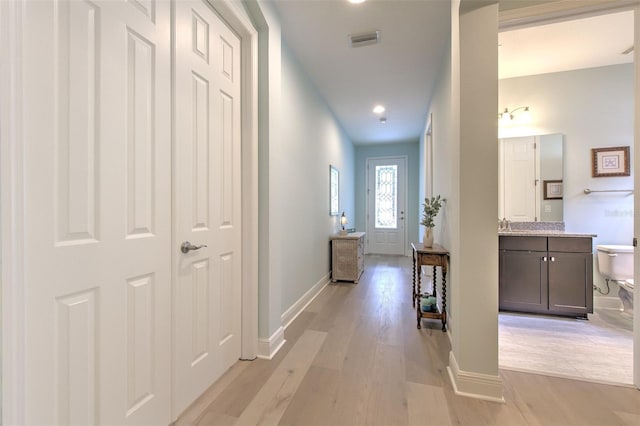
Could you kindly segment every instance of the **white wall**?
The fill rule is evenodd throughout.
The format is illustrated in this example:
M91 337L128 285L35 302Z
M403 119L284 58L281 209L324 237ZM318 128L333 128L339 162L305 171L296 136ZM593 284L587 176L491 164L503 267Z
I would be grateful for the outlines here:
M274 250L274 242L270 237L275 231L271 218L282 212L271 200L271 174L270 161L276 154L276 141L280 140L281 48L281 33L280 22L272 4L261 0L246 1L247 11L258 31L258 122L259 144L258 148L259 214L258 232L259 248L258 271L259 275L258 304L258 333L261 341L268 341L277 332L282 336L281 312L281 283L274 279L274 270L272 266L271 255Z
M594 241L594 253L596 244L631 244L634 230L634 196L627 193L594 193L586 196L583 191L587 188L595 190L614 189L633 189L635 169L632 165L630 177L591 177L591 148L616 146L631 146L631 159L634 154L634 66L630 64L507 79L499 81L499 109L530 106L532 121L526 126L516 126L499 129L502 137L538 134L560 133L564 135L564 218L566 231L598 234ZM597 271L597 259L594 259L594 283L604 289L604 281ZM617 285L612 285L610 302L617 305ZM596 292L595 306L603 306L600 294Z
M497 105L497 41L498 10L497 3L479 7L487 2L472 2L471 10L460 12L459 91L459 105L453 109L455 122L459 124L459 230L457 251L452 253L453 270L457 273L457 289L452 300L456 307L456 328L453 340L453 351L461 370L490 377L496 392L495 397L502 398L502 390L498 372L498 240L496 231L498 170L497 127L496 117Z
M247 0L246 8L259 33L259 100L259 318L260 356L267 356L276 351L283 338L283 316L311 288L329 278L330 266L329 235L339 230L338 217L329 215L329 164L336 166L340 172L340 210L354 217L354 149L330 110L297 61L283 43L280 19L272 3L264 0Z
M497 146L497 4L453 0L452 4L450 57L444 61L429 112L433 114L434 194L442 194L447 200L436 226L436 236L451 253L451 261L448 279L448 297L452 346L449 369L456 392L486 399L502 400L502 384L498 371L497 313L498 309L497 186L498 153Z
M326 277L330 269L330 253L329 236L340 229L339 216L329 216L329 164L333 165L339 170L340 196L340 211L353 221L355 217L354 198L354 147L311 81L284 42L282 52L282 127L281 138L274 148L279 154L271 160L271 200L280 207L281 213L273 218L276 233L270 237L276 241L275 250L271 253L273 266L277 271L274 278L282 281L282 306L285 311L292 305L314 284Z
M500 137L560 133L564 135L564 219L567 231L598 234L595 244L630 244L633 236L633 196L622 194L585 195L583 189L633 189L633 167L630 177L591 177L591 148L630 145L633 156L634 73L632 64L626 64L581 70L507 79L499 81L499 108L513 108L524 105L530 106L532 121L527 127L501 128Z

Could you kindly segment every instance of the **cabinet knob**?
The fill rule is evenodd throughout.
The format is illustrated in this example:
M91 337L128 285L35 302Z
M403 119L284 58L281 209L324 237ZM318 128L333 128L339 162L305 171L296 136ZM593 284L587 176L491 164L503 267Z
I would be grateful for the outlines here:
M543 262L547 262L547 256L543 256L542 259Z
M555 262L555 257L551 256L553 257L550 257L550 261L553 262Z

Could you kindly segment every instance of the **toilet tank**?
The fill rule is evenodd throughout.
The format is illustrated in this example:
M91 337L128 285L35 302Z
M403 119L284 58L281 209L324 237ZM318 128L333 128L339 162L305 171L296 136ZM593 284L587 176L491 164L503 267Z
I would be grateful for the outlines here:
M633 279L634 265L633 267L634 247L630 245L597 245L598 268L601 275L610 280L622 281L630 279Z

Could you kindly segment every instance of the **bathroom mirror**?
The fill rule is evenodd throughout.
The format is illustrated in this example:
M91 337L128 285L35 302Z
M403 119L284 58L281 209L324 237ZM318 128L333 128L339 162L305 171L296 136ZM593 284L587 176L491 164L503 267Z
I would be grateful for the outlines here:
M550 134L499 139L499 217L514 221L535 222L533 221L556 222L563 222L563 134Z

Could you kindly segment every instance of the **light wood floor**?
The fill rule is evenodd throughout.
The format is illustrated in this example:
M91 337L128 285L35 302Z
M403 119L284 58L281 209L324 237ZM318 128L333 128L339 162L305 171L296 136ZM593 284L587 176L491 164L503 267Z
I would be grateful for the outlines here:
M342 283L330 284L285 331L286 344L272 360L241 361L235 365L178 419L176 425L456 425L640 425L640 391L629 388L610 386L505 370L501 371L505 389L506 404L493 403L454 395L446 371L450 344L438 321L424 320L422 330L416 330L415 315L410 305L411 270L410 259L402 257L367 256L365 272L359 284Z

